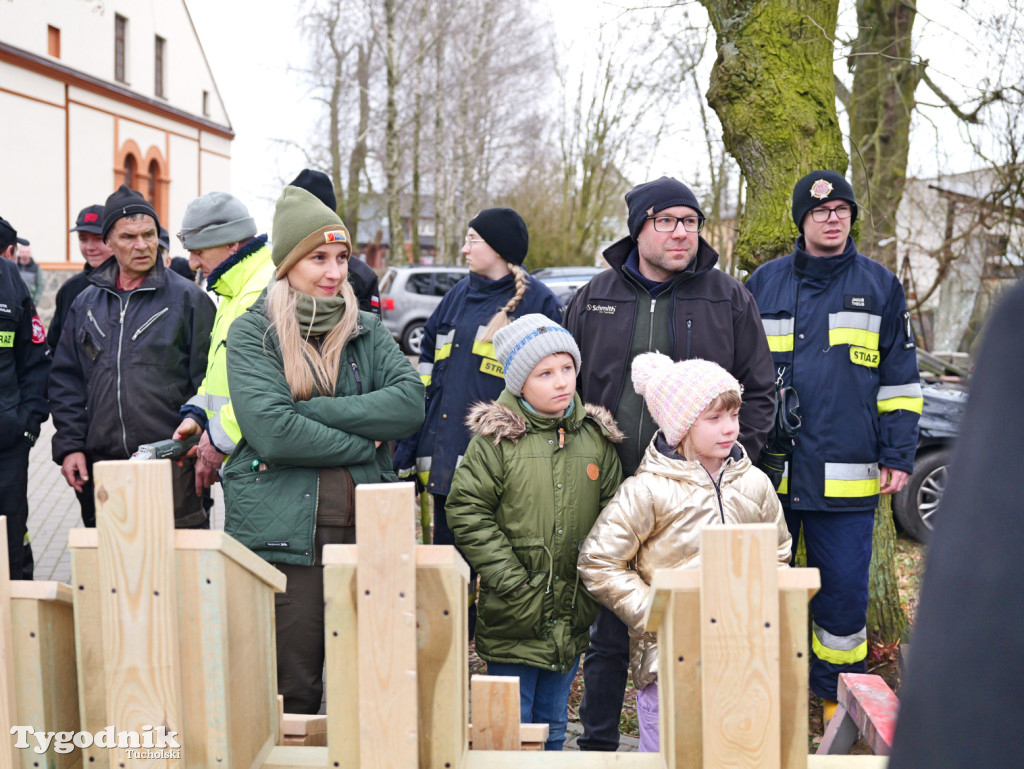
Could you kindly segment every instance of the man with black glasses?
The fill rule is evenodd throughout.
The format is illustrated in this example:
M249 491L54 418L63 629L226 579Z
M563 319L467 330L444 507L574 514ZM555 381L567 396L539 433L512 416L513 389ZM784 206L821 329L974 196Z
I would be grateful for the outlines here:
M634 474L658 427L632 386L629 374L634 356L657 350L677 360L699 358L716 362L735 376L744 387L739 439L751 461L756 461L772 420L774 404L774 375L771 358L756 306L749 292L734 278L715 267L719 256L700 235L705 217L692 191L678 180L666 177L639 185L626 194L629 234L603 252L611 268L596 276L576 294L566 310L565 323L580 347L582 360L577 387L585 401L609 408L626 437L617 447L625 477ZM603 608L591 632L591 643L583 662L585 690L580 712L585 734L577 741L581 750L617 750L619 739L618 727L629 664L629 641L626 627L610 610Z
M838 673L864 672L867 649L866 621L874 513L880 493L894 494L903 488L913 467L922 402L914 339L902 287L893 272L859 253L849 231L859 214L852 187L840 173L827 170L812 172L798 181L793 192L792 216L801 233L793 253L760 266L746 284L757 301L778 375L784 387L793 387L799 395L802 424L778 491L795 543L802 524L808 565L821 571L821 589L812 600L813 623L810 687L822 699L826 723L836 708Z

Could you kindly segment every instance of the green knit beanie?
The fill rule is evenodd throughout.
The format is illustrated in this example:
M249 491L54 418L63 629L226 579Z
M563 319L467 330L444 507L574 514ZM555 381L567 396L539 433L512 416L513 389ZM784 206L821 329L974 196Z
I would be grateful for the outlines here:
M302 187L286 186L276 204L272 235L272 260L276 268L276 278L281 279L300 260L318 245L325 243L341 243L347 245L350 255L352 250L350 235L339 217L316 197Z

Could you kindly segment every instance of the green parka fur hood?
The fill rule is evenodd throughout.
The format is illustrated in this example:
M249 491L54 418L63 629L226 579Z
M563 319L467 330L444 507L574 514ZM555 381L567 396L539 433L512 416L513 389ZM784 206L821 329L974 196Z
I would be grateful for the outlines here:
M482 578L475 649L482 659L493 662L520 663L565 673L589 643L588 629L599 608L581 583L575 566L580 545L623 479L613 442L622 438L609 412L600 407L585 407L577 394L569 415L552 419L529 412L507 389L495 402L475 405L466 420L474 435L456 472L445 510L459 549Z

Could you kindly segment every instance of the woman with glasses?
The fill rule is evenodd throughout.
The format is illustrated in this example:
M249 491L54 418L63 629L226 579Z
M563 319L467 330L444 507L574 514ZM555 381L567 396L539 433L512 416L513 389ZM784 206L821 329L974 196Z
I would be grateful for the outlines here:
M532 313L541 313L557 323L561 320L561 305L548 287L530 276L522 266L528 251L528 230L521 216L510 208L486 208L470 221L462 252L471 273L450 290L426 322L418 369L426 389L426 418L420 433L396 448L395 466L401 476L414 473L434 499L433 544L455 544L447 523L445 506L453 474L472 436L464 422L472 404L494 401L504 388L503 362L496 359L492 340L495 333L516 318ZM470 631L472 635L475 611L470 607Z

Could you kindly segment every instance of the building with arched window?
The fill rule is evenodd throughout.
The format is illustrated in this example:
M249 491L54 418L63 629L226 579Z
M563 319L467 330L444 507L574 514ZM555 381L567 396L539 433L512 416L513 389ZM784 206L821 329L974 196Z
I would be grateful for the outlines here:
M1 0L0 5L0 163L0 215L14 223L20 235L31 240L36 261L48 270L75 270L82 263L75 236L68 234L81 207L101 202L122 182L137 190L151 201L169 232L176 232L188 201L214 189L230 189L231 125L184 0Z

